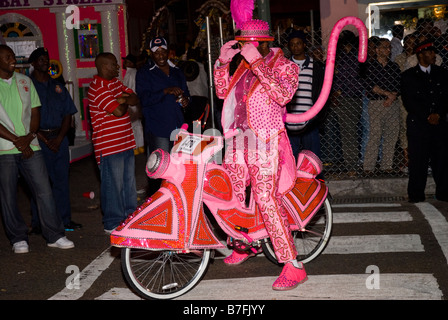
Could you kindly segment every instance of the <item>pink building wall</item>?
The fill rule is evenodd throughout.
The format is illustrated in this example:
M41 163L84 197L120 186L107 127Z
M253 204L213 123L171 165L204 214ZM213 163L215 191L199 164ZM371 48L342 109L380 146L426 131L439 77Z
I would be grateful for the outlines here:
M366 16L365 11L366 5L358 4L358 0L320 0L320 6L321 26L322 30L323 44L327 45L329 36L334 25L342 18L348 16L352 16L360 18L365 23ZM351 28L350 26L346 28L357 34L356 28Z

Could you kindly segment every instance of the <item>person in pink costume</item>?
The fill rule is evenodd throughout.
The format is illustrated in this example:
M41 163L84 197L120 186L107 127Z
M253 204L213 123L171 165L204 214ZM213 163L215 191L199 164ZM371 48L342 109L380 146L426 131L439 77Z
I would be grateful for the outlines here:
M243 23L241 27L241 35L223 45L219 57L214 66L214 81L218 98L224 99L222 115L222 125L225 132L232 129L240 129L243 133L232 141L228 141L224 163L234 183L234 189L243 205L245 201L245 187L250 182L252 192L275 250L278 261L284 264L282 272L273 285L274 290L291 290L308 279L302 263L298 263L296 259L297 254L291 234L286 212L281 203L280 198L293 187L296 177L295 162L284 125L285 107L292 97L298 86L298 66L284 57L282 50L278 48L269 48L269 42L274 40L269 34L269 24L261 20L251 20ZM227 264L232 265L241 263L254 255L235 250L223 261ZM238 52L244 58L233 75L230 75L229 64Z

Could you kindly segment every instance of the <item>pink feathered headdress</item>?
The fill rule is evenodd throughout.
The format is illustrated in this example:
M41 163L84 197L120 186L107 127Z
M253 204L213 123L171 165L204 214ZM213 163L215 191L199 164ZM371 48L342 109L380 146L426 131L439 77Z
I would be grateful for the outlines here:
M236 40L241 41L273 41L274 37L271 36L269 32L269 24L263 20L252 19L254 7L254 0L231 0L230 8L232 16L235 22L236 27L241 30L241 34L235 37Z

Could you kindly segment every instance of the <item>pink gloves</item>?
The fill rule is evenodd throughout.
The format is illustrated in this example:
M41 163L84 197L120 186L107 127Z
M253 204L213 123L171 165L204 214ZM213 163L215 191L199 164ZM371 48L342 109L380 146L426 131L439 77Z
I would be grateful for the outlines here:
M221 64L225 64L229 63L236 54L240 52L247 62L251 65L258 60L262 58L261 54L260 54L253 42L246 42L240 51L240 49L234 49L231 47L239 42L236 40L231 40L222 46L220 53L219 60ZM254 43L258 45L257 41Z
M254 44L250 42L246 42L248 43L245 43L241 50L241 54L250 65L252 66L253 63L262 58L262 56L258 50L254 45Z
M231 40L224 44L221 48L220 53L219 60L221 64L225 64L229 63L236 54L240 52L240 49L233 49L232 46L239 42L236 40Z

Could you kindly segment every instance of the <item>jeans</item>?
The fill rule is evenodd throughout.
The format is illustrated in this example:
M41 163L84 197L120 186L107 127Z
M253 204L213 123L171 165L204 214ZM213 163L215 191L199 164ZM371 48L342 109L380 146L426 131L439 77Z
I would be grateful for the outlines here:
M302 134L287 134L290 141L293 154L296 160L300 151L304 150L308 150L313 152L317 157L321 158L320 140L319 131L318 127L311 130Z
M111 155L101 157L99 168L100 172L101 186L101 205L103 213L103 219L104 229L111 230L117 227L127 216L135 211L137 207L137 198L135 172L135 158L133 149Z
M368 108L370 123L369 136L365 151L364 164L364 171L373 171L375 168L381 144L382 147L381 170L391 170L393 166L393 161L395 146L398 139L400 122L400 111L398 101L396 100L388 107L383 107L384 100L370 100Z
M156 136L148 132L147 134L146 132L147 148L147 156L149 157L152 152L160 148L161 149L167 152L170 152L172 147L173 147L174 142L169 140L171 139L169 138L168 138Z
M43 151L35 151L33 156L28 159L24 159L22 154L6 155L0 155L0 200L6 234L11 244L21 241L28 241L28 228L22 217L18 207L17 191L19 174L20 173L27 183L37 204L42 233L48 243L54 243L60 238L64 236L64 227L61 218L57 213L48 175L42 152Z
M358 162L359 143L358 142L358 132L357 128L362 112L362 98L339 97L339 104L336 110L338 115L343 154L346 170L351 171L356 170Z
M70 164L69 145L68 138L65 136L60 146L59 150L56 154L48 148L42 141L39 141L45 161L51 184L57 212L61 217L64 225L68 225L71 221L70 185L69 180L69 170ZM37 211L37 207L33 198L31 203L32 215L32 226L34 227L39 226Z

